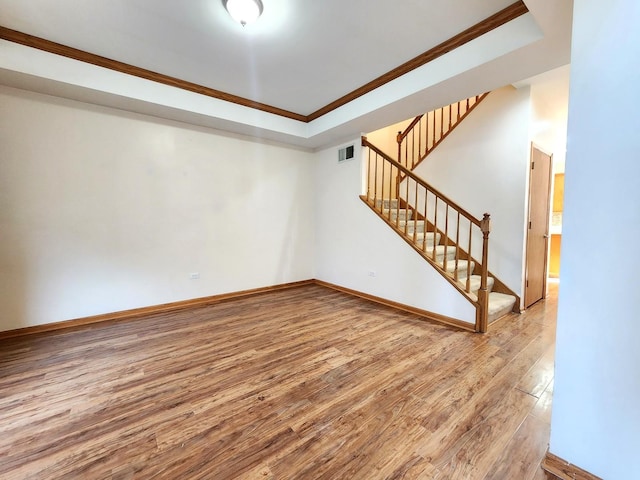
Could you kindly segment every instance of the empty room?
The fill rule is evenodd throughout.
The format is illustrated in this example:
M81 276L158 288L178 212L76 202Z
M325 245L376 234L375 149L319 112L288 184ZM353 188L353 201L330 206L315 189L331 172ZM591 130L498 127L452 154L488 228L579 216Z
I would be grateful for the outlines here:
M611 239L634 239L640 232L637 108L640 8L631 0L595 4L586 0L363 2L290 0L0 1L0 479L392 479L640 479L636 458L640 443L638 320L631 287L640 264L633 252L625 262L614 258ZM560 207L553 190L565 191Z

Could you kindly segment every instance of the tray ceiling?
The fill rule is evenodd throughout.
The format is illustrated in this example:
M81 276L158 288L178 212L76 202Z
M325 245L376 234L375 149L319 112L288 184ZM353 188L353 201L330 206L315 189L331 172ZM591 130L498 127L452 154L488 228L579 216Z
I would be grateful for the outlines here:
M512 5L514 0L485 0L479 2L464 0L406 0L402 2L374 2L362 0L264 0L264 15L254 24L243 27L231 20L220 0L193 0L186 2L171 0L99 0L88 2L73 0L0 0L0 26L96 55L307 117L346 95ZM568 62L568 37L567 13L571 6L568 1L533 0L524 2L530 11L531 23L538 26L548 44L555 43L556 53L550 57L541 51L539 59L529 53L532 68L522 68L523 75L530 76ZM0 62L0 81L13 86L21 86L19 76L6 74L20 71L8 62ZM499 51L485 63L498 60L511 51ZM482 67L473 63L464 67L469 71ZM524 48L524 40L514 40L520 50ZM35 85L24 78L25 88ZM525 78L511 78L501 85ZM312 128L305 136L314 136ZM562 15L554 16L560 7ZM35 73L22 71L30 77Z

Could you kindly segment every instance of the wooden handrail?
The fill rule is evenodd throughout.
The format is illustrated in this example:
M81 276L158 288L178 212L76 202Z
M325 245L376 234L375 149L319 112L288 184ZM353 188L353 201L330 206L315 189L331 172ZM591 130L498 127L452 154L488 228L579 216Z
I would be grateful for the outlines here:
M364 135L361 139L362 146L368 149L367 182L367 194L361 198L395 230L476 307L475 329L479 332L486 332L488 327L489 295L488 280L488 244L490 229L490 216L486 212L480 220L419 177L408 168L369 142ZM473 258L472 239L477 239L481 233L481 263ZM468 244L466 253L460 246L461 228L466 227L468 221ZM480 274L480 283L471 291L471 276L475 271ZM418 237L418 217L422 223L422 239ZM478 242L473 242L476 252L478 252ZM420 211L419 203L423 203L424 210ZM429 232L430 239L427 244L427 237ZM424 201L420 199L424 193ZM411 223L412 231L408 231ZM449 112L450 118L454 114Z
M484 93L444 106L422 115L416 116L402 132L398 132L396 139L398 146L398 156L397 161L412 170L422 162L463 120L472 111L487 97L488 93Z
M424 114L415 117L413 121L407 126L403 132L399 132L397 136L397 142L401 144L402 141L415 126L424 116Z
M405 175L441 199L451 207L456 210L473 223L479 227L482 225L482 220L477 218L456 203L448 197L428 184L422 179L416 175L410 170L405 167L368 141L366 136L362 136L362 145L369 148L387 161Z

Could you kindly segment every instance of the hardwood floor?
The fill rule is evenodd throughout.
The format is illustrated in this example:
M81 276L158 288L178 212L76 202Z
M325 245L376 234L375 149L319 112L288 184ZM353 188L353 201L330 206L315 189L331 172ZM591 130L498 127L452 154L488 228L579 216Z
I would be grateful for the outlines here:
M160 314L133 321L102 324L0 341L0 479L119 479L142 478L196 479L499 479L536 480L546 478L539 466L548 443L555 332L556 292L521 315L501 321L486 335L464 332L322 287L310 285L168 314Z

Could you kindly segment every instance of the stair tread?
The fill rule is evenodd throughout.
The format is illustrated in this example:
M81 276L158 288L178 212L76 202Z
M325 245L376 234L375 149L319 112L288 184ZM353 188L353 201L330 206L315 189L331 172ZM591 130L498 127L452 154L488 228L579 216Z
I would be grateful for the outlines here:
M383 217L390 219L394 222L396 222L396 219L411 219L413 212L410 210L406 210L400 209L402 210L390 209L383 209L381 213Z
M489 295L489 316L499 311L508 307L509 311L512 308L517 298L512 295L495 292L491 292Z
M516 301L516 297L512 295L495 292L490 292L488 302L488 318L489 322L494 321L511 312ZM475 292L466 294L474 301L478 301L478 298Z
M397 205L398 201L397 199L390 199L386 198L382 199L379 198L375 200L376 205L386 204L387 205L391 204L393 205Z
M416 238L421 240L426 236L428 240L429 239L438 238L438 241L442 235L438 234L433 233L435 232L429 231L425 233L424 231L419 231L421 232L416 232Z
M424 220L414 220L416 219L411 220L399 219L398 226L403 232L406 228L407 232L412 234L415 229L419 233L423 232L425 228L425 224Z
M476 265L473 261L463 260L458 260L458 270L462 270L462 269L466 270L469 266L469 263L472 267ZM450 272L454 271L456 266L455 261L447 261L447 271ZM444 261L438 261L439 265L444 268ZM465 277L466 279L466 274Z
M488 318L488 322L492 322L506 315L512 311L516 301L516 296L495 292L491 292L489 295Z
M471 275L469 283L470 288L470 292L474 293L478 291L480 287L481 283L481 275ZM488 275L487 280L487 288L490 292L493 287L494 283L494 278ZM462 286L463 289L466 289L467 279L465 278L463 279L459 279L458 283Z
M446 249L446 251L452 251L455 253L456 249L455 246L451 245L446 246L444 245L435 245L436 254L437 253L444 253ZM434 245L430 246L427 252L435 250L434 249Z
M455 266L455 258L457 250L455 247L450 245L446 247L443 245L435 245L435 256L434 253L434 248L433 244L427 244L427 248L423 250L425 254L429 257L433 259L435 257L436 261L442 263L444 266L444 257L447 256L447 268L449 271L449 264L453 263ZM422 244L418 242L418 247L422 249Z

